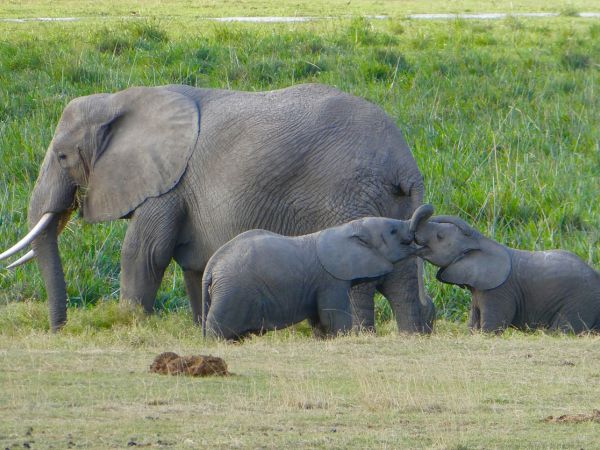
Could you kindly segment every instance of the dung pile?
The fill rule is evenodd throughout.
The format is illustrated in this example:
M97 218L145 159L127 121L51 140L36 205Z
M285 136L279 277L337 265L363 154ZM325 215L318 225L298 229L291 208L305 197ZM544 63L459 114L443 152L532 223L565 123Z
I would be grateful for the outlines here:
M150 372L162 374L198 376L202 377L214 375L225 376L229 374L227 370L227 365L223 359L218 357L198 355L186 356L180 356L173 352L163 352L156 357L150 367Z
M549 416L543 420L546 422L553 423L570 423L593 422L600 422L600 410L595 409L592 413L586 414L567 414L555 417L553 416Z

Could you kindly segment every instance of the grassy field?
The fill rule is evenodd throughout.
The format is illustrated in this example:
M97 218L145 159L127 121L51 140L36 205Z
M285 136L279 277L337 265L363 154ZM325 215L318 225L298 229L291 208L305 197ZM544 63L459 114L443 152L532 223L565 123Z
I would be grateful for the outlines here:
M178 312L142 321L110 304L95 309L93 315L78 310L63 333L52 335L14 324L24 321L38 328L47 318L40 303L21 303L4 310L0 320L0 443L3 448L120 448L129 446L159 448L434 448L446 449L497 448L600 448L600 423L589 420L600 406L600 337L575 337L509 332L501 337L479 335L469 336L464 325L441 322L437 333L429 337L399 336L389 327L378 336L364 335L321 341L296 333L280 332L234 345L202 341L199 330L190 326L188 316ZM148 373L148 367L156 355L166 350L184 354L210 354L224 358L232 375L225 378L201 378L173 377Z

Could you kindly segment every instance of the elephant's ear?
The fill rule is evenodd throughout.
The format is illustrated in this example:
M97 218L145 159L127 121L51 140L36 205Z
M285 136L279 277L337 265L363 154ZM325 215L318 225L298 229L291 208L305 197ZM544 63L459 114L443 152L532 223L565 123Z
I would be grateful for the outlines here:
M186 96L163 88L149 88L139 87L129 89L110 95L97 101L102 104L88 106L90 122L96 119L101 125L98 133L96 150L92 158L87 190L83 203L83 216L89 223L117 219L128 214L148 198L161 195L173 188L179 181L185 170L198 138L200 114L197 104Z
M480 248L471 250L455 262L446 267L439 270L437 274L438 280L446 283L472 287L478 290L491 290L503 284L509 276L512 269L511 257L507 249L501 245L482 237Z
M363 278L372 278L382 276L393 271L393 265L374 248L370 245L368 236L361 231L355 220L347 224L321 231L318 235L316 245L318 259L327 272L336 278L343 280L353 280Z

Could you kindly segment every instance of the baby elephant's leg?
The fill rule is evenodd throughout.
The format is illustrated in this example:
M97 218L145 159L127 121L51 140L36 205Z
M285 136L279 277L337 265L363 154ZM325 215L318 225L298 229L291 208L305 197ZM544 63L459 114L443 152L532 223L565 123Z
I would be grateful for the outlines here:
M558 311L549 326L550 329L557 330L563 333L569 333L578 334L591 331L593 328L593 321L584 319L584 315L580 312L573 312L569 315Z
M319 293L317 303L320 327L325 334L334 336L340 333L349 332L352 328L352 317L348 292L347 287L335 287L326 289Z
M349 292L349 298L354 321L353 326L357 330L375 331L374 295L376 290L376 282L371 282L367 283L361 283L354 286L352 288Z
M516 303L510 299L500 299L492 297L479 301L480 321L480 329L485 332L492 332L498 334L502 333L506 328L512 325L515 318L516 310Z
M226 286L227 283L222 283L221 280L215 279L211 287L211 302L206 321L207 330L210 335L223 338L229 340L237 340L249 334L261 333L263 327L262 320L262 314L249 298L248 293L230 286Z

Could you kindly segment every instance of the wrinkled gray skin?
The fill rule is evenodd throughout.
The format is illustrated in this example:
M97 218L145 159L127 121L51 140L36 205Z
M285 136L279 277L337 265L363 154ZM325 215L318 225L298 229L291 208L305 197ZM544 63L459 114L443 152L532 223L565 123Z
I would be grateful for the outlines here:
M600 274L572 253L558 250L529 252L508 248L483 236L460 219L452 216L437 216L417 227L415 241L423 247L416 253L439 268L437 279L443 282L467 287L472 292L472 304L469 322L470 329L491 332L500 332L509 326L521 329L542 328L578 333L590 330L600 330Z
M266 331L284 328L307 318L318 335L332 336L352 328L352 318L348 294L352 285L389 274L393 271L394 264L414 254L416 248L412 245L416 223L431 216L433 209L429 204L416 209L411 222L378 217L363 218L318 232L297 237L289 237L263 230L253 230L240 234L220 248L209 260L203 278L203 333L226 339L237 339L249 334L259 334Z
M56 238L74 208L80 207L82 217L90 223L126 218L130 220L121 252L121 298L141 304L150 312L165 269L172 258L181 266L195 321L201 314L201 277L208 259L220 246L243 231L259 228L287 235L302 235L365 216L383 216L406 220L422 202L423 180L401 133L381 109L364 100L323 85L301 85L276 91L252 93L174 86L132 88L112 94L99 94L74 99L65 108L43 163L29 205L30 228L46 212L58 213L48 228L32 244L46 286L52 330L66 322L66 289ZM373 294L376 288L389 299L400 330L412 332L429 331L433 317L433 305L423 291L417 258L413 257L396 264L393 271L382 280L353 289L351 296L356 325L371 328L374 324Z

